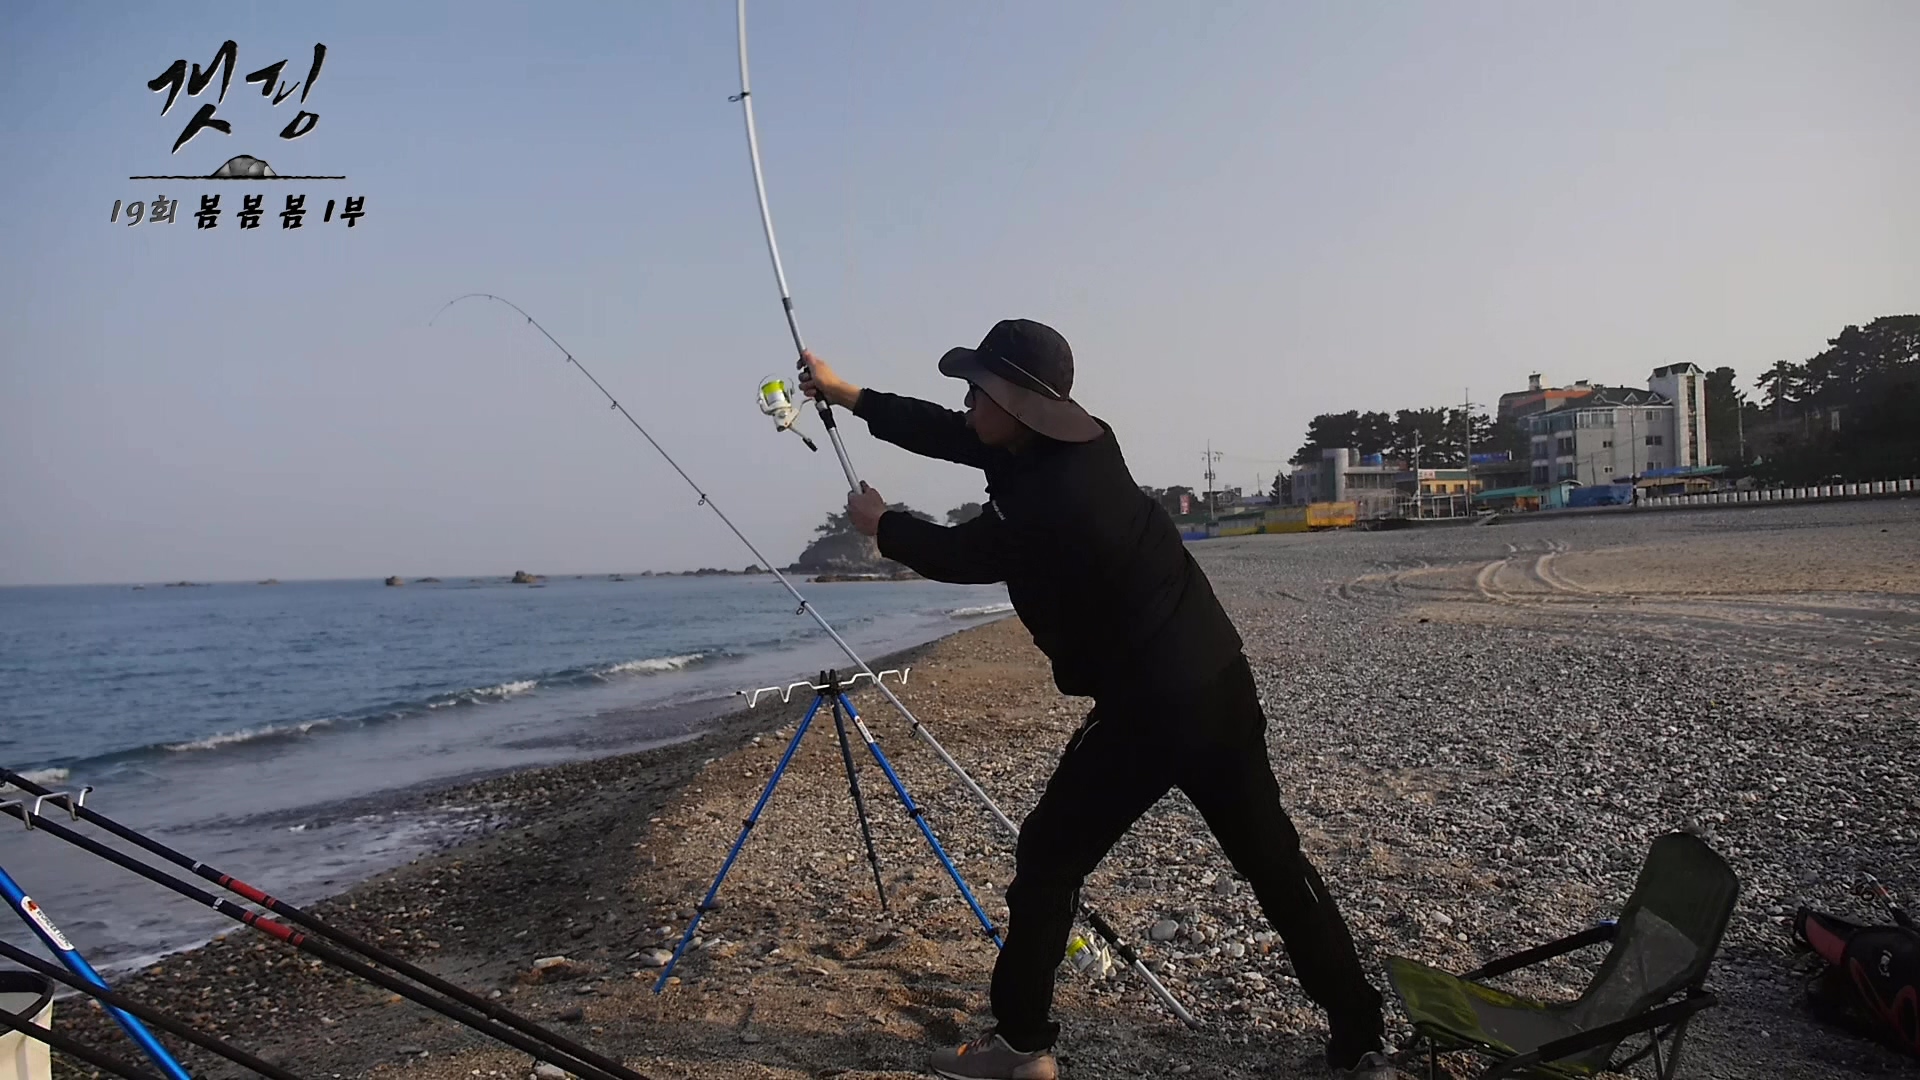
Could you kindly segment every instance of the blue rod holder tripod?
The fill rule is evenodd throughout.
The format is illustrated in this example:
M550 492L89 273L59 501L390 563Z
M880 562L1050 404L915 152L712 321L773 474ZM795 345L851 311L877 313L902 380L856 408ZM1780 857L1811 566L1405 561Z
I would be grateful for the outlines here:
M822 673L822 685L816 686L814 698L706 894L652 989L657 994L663 991L673 971L688 948L705 913L719 908L714 899L821 705L829 703L838 731L842 755L883 911L886 907L885 893L846 732L845 721L851 721L902 802L997 949L1003 946L1001 937L976 900L925 819L924 811L915 803L871 733L849 700L835 671Z

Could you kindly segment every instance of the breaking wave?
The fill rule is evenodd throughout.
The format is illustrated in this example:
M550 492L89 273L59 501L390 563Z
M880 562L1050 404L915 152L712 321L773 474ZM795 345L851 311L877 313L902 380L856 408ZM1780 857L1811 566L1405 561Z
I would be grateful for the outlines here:
M971 618L1012 613L1015 607L1010 603L1004 602L993 604L956 608L945 612L949 618Z
M532 678L515 679L409 701L399 701L345 715L235 729L192 740L156 743L71 762L72 766L101 766L178 754L217 751L301 738L332 730L398 721L443 709L493 704L546 688L580 687L604 683L620 677L644 677L685 670L715 658L731 655L723 649L635 659L608 665L570 668ZM26 778L42 785L68 778L70 768L56 767L22 773Z
M160 750L175 753L214 750L222 747L254 742L298 738L317 728L329 727L338 722L337 718L280 725L271 725L220 733L196 740L158 745Z
M498 701L528 692L540 686L540 679L527 679L507 682L493 686L471 689L427 702L426 707L430 709L489 701Z
M624 662L605 669L602 674L606 675L623 674L649 674L681 670L699 663L708 658L707 653L692 653L683 655L643 659Z
M45 786L58 783L69 778L71 772L65 768L45 768L47 769L27 770L19 773L22 779L39 786ZM11 785L0 782L0 791L11 789Z

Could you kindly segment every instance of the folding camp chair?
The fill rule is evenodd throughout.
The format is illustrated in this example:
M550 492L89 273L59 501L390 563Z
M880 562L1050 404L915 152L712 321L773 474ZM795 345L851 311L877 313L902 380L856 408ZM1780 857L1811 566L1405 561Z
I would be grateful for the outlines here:
M1718 1001L1703 985L1735 904L1740 882L1727 864L1700 839L1677 831L1654 840L1633 891L1618 919L1484 965L1458 977L1401 956L1387 957L1389 977L1415 1028L1415 1040L1400 1056L1400 1064L1411 1064L1425 1042L1428 1077L1436 1076L1438 1053L1467 1050L1494 1061L1482 1078L1531 1077L1564 1080L1620 1070L1651 1054L1660 1080L1675 1078L1688 1019ZM1607 942L1612 946L1588 988L1572 1003L1544 1003L1484 986L1484 981L1578 949ZM1616 1063L1614 1053L1630 1036L1647 1035L1647 1045ZM1663 1060L1660 1043L1672 1039Z

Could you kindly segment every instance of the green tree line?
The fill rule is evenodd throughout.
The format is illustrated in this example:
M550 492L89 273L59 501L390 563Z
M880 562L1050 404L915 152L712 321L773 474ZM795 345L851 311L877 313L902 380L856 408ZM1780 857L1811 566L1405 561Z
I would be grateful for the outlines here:
M1469 442L1472 454L1511 451L1519 459L1528 454L1528 435L1515 424L1501 431L1486 413L1469 413L1462 407L1361 411L1319 414L1310 420L1304 442L1289 461L1298 467L1319 460L1323 449L1349 448L1358 454L1379 454L1411 464L1417 459L1421 468L1458 468L1466 465Z
M1733 370L1721 367L1708 375L1708 435L1715 462L1738 467L1767 482L1786 484L1898 478L1920 474L1920 315L1881 316L1863 325L1847 325L1820 353L1802 362L1778 361L1755 379L1760 401L1749 401L1733 387Z

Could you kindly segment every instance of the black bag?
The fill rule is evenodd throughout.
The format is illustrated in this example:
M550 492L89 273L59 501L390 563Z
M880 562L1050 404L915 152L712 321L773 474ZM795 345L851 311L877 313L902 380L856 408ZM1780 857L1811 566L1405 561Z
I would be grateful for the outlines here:
M1827 967L1809 987L1809 1004L1823 1017L1850 1025L1910 1055L1920 1058L1920 931L1903 918L1900 925L1867 925L1802 906L1794 917L1793 938L1822 958Z

